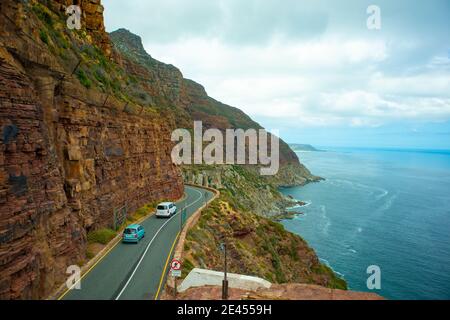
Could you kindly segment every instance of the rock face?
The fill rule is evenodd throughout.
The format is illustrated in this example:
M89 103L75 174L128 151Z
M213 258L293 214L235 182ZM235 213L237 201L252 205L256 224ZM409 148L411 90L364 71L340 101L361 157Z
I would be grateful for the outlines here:
M209 97L203 86L189 79L185 79L178 68L161 62L151 57L145 50L142 44L141 38L125 29L120 29L110 34L114 48L124 57L123 63L128 72L139 78L149 79L151 86L148 91L151 96L152 104L156 107L166 106L178 114L175 120L178 128L193 128L193 121L202 121L204 130L214 128L221 130L230 129L262 129L261 125L254 121L240 109L227 105ZM295 177L285 183L299 184L300 179L304 183L314 178L308 170L299 161L297 156L284 141L280 140L280 166L291 165L295 170Z
M81 21L82 25L86 30L87 32L104 52L109 56L111 53L111 44L108 36L105 30L103 14L104 8L100 0L54 0L52 1L39 1L45 4L49 3L49 6L56 11L65 13L67 8L71 5L78 5L81 9L82 18Z
M153 107L159 108L164 107L173 111L177 116L175 120L177 127L192 129L193 121L202 121L203 129L214 128L224 131L229 128L246 130L250 128L257 129L263 128L239 109L224 104L209 97L203 86L189 79L185 79L180 71L176 67L161 62L151 57L145 50L142 44L141 38L125 29L120 29L110 34L114 49L118 51L123 58L122 63L129 74L133 74L136 78L149 79L150 86L145 90ZM303 185L320 179L310 173L308 169L300 163L295 153L281 139L280 144L280 167L278 175L263 177L257 173L258 167L252 166L183 166L184 182L221 189L225 189L233 193L237 201L243 206L252 211L265 216L273 216L282 213L287 202L275 188L282 186Z
M313 176L306 170L301 169L305 167L294 164L285 164L280 169L279 173L274 176L260 176L257 167L236 165L204 166L182 166L183 180L187 183L210 187L232 194L233 199L238 203L240 207L248 211L267 217L277 218L286 215L286 208L291 207L295 205L294 201L283 196L278 190L279 186L300 185L319 180L320 178Z
M264 179L256 172L247 167L236 165L221 165L219 166L183 166L183 178L186 183L209 187L231 194L233 198L240 207L257 214L268 217L273 217L278 216L284 213L286 207L292 206L292 202L282 196L275 186L268 181Z
M374 293L348 291L336 289L330 289L316 285L300 284L292 283L294 284L273 285L268 289L265 288L252 291L232 288L229 289L229 299L232 300L340 300L384 300L384 298ZM193 288L177 295L176 299L183 300L220 300L222 296L222 288L215 286L204 286L206 287ZM176 298L166 293L161 298L168 301Z
M109 35L105 32L101 0L30 0L26 1L2 0L0 5L0 119L0 299L45 298L55 286L66 279L66 268L85 259L86 236L89 231L115 225L115 213L122 209L131 212L148 202L182 197L183 178L179 169L172 164L170 154L173 145L169 135L175 127L191 128L194 120L202 120L205 128L262 128L243 112L212 99L201 85L184 78L178 69L155 60L145 52L140 38L123 29ZM233 192L243 193L241 199L246 208L252 208L258 198L270 212L274 201L282 200L273 187L283 184L302 184L315 179L299 161L296 155L284 142L280 142L282 173L266 186L264 180L252 178L255 174L243 170L217 182ZM69 30L66 25L66 7L73 4L82 8L82 30ZM254 190L265 188L256 198L254 191L241 192L250 184ZM191 179L209 182L209 178L194 173ZM243 182L232 185L232 180Z
M1 130L0 155L0 299L45 298L55 286L66 280L66 268L70 265L79 263L85 256L87 232L97 228L114 226L114 210L125 207L128 212L132 212L146 203L163 199L176 199L182 196L183 188L181 173L172 163L170 156L172 145L170 138L171 129L166 120L157 114L150 113L93 89L88 90L73 76L64 71L65 65L30 35L25 37L22 32L28 32L21 14L27 10L17 1L1 1L0 58L0 126ZM92 17L101 15L99 1L82 1L82 6L98 6ZM85 23L93 26L95 21ZM98 44L103 44L100 36Z

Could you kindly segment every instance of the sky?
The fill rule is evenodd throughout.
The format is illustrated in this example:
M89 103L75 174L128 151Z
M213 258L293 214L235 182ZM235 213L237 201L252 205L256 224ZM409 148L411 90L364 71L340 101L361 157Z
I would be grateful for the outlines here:
M450 149L450 0L413 1L397 0L350 0L346 1L274 0L103 0L106 29L110 32L123 27L141 36L147 52L158 60L177 66L186 77L202 84L210 96L222 102L241 109L266 128L279 130L281 137L288 142L307 143L319 146L392 147L432 149ZM373 22L374 12L367 9L371 4L379 8L379 29L368 28L366 21Z

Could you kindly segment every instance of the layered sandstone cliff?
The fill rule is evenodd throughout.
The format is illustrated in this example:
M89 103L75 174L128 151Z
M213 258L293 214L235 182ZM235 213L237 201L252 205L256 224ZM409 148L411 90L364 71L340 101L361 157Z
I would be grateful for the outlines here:
M98 228L115 226L115 213L124 208L129 213L148 202L181 197L183 190L183 177L180 170L172 164L170 157L171 146L170 131L177 127L191 128L193 120L202 120L205 128L262 128L239 109L228 106L209 97L202 86L185 78L178 69L155 60L144 51L140 38L123 29L108 35L104 30L103 7L99 0L32 0L26 1L4 0L0 2L0 124L1 132L0 155L0 299L45 298L52 289L66 278L66 266L80 263L85 257L87 233ZM281 141L281 172L270 181L258 179L251 181L253 173L242 166L235 168L239 173L221 182L228 192L243 194L245 187L252 187L247 196L233 199L248 209L260 202L266 206L257 213L269 211L281 199L275 188L283 184L303 184L317 179L299 161L288 145ZM82 30L68 30L66 23L66 7L72 4L80 5L82 10ZM184 175L186 179L209 181L196 169ZM253 195L258 189L265 188L257 197Z
M23 4L15 1L1 1L0 32L0 125L2 130L0 152L0 299L44 298L54 286L65 279L67 266L84 260L87 232L100 227L111 227L114 223L114 210L125 207L129 213L146 203L163 199L178 199L183 191L181 174L171 161L170 127L166 119L135 104L129 104L96 88L85 88L73 72L73 61L63 59L52 50L50 36L44 37L46 18L51 20L56 31L59 11L57 4L66 1L52 1L56 8L49 7L50 14L45 6L31 7L34 3ZM101 36L88 15L86 21L95 31L86 30L88 37L81 40L61 33L71 43L65 55L77 54L77 46L92 44L101 47L108 35ZM87 14L92 10L87 7L98 5L92 18L101 17L99 1L82 1ZM42 13L44 22L38 18L36 12Z
M214 128L224 131L228 129L261 129L260 125L239 109L227 105L209 97L203 86L191 80L184 78L180 70L173 66L161 62L151 57L145 50L140 37L125 29L120 29L110 34L114 49L122 55L122 62L128 73L139 79L148 79L149 88L144 88L146 98L153 107L174 112L177 116L175 120L177 127L192 129L193 121L202 121L203 129ZM286 206L290 205L276 189L281 186L303 185L320 179L310 173L284 141L280 140L280 167L277 175L263 177L258 173L259 168L254 166L201 166L195 165L183 166L183 174L185 182L219 189L223 192L231 192L241 206L258 214L272 217L283 213Z

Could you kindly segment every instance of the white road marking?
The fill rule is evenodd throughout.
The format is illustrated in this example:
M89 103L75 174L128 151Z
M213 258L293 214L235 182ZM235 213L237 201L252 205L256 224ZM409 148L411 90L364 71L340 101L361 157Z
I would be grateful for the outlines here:
M135 268L124 286L118 295L115 299L115 300L119 300L121 296L126 289L140 265L148 251L151 245L156 238L159 233L164 227L166 225L183 210L180 210L179 212L170 218L160 227L151 240L147 246L144 252ZM193 190L200 194L199 198L184 208L187 208L193 205L202 199L203 194L198 190L196 189L191 189Z

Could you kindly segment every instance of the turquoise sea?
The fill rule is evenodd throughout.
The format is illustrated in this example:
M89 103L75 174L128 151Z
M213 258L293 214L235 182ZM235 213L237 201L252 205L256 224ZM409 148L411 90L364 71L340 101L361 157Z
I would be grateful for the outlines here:
M307 202L307 206L291 209L303 213L290 220L283 220L285 228L302 236L315 250L320 258L345 279L352 290L369 291L366 284L368 276L366 272L368 266L377 264L381 269L381 290L372 290L389 299L450 299L450 151L429 150L359 149L353 148L325 148L326 152L297 152L300 159L313 173L327 179L321 182L310 184L303 187L285 188L280 190L285 194Z

